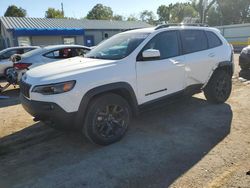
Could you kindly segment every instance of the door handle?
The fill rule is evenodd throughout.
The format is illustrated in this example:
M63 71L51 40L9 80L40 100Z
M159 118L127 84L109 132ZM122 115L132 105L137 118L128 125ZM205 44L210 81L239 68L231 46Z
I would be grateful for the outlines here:
M208 56L211 57L215 57L215 53L209 53Z
M174 60L172 61L174 65L180 66L184 66L184 63L183 65L182 60Z

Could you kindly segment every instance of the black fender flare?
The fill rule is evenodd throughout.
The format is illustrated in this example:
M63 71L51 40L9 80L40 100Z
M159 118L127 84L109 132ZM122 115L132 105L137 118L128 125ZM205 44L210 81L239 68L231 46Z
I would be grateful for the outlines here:
M233 76L234 70L234 65L232 61L222 61L224 62L220 62L215 70L218 69L222 68L226 68L227 70L228 72L229 70L230 75Z
M76 118L76 122L75 122L77 130L83 126L84 120L87 110L89 104L92 99L96 96L104 93L111 92L118 94L119 94L127 100L130 105L132 109L133 114L136 115L138 114L138 104L136 96L134 90L130 84L126 82L115 82L117 83L112 83L96 87L89 90L83 97L79 106Z
M208 79L202 87L202 89L206 87L206 86L209 82L213 76L215 71L216 71L220 69L224 69L229 72L230 75L233 76L234 70L234 65L232 60L230 61L223 61L219 63L218 64L212 71L212 72L209 77Z

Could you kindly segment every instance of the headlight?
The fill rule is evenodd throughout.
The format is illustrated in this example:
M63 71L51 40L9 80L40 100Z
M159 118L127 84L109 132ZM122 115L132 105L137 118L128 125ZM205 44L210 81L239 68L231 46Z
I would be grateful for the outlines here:
M32 90L32 92L40 93L44 95L49 95L58 94L62 93L67 92L73 89L75 85L76 81L69 81L60 83L45 85L35 86Z

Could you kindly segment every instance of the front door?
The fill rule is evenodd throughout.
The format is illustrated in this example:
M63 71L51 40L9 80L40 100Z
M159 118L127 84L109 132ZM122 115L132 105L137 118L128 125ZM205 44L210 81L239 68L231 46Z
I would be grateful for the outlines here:
M183 90L185 86L184 82L185 78L185 71L184 56L180 56L179 40L177 31L167 31L158 34L150 40L140 53L137 58L137 81L138 93L140 97L139 102L140 104L177 92ZM160 58L155 60L143 60L142 56L142 52L148 49L154 49L160 51Z

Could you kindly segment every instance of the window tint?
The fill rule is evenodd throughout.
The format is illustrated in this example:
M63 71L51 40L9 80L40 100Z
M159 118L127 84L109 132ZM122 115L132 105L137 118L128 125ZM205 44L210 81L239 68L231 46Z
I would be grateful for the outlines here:
M206 31L207 36L208 40L209 48L212 48L220 46L222 43L220 39L219 39L217 35L212 32L208 31Z
M198 30L183 30L181 31L181 35L183 46L183 53L185 54L199 51L206 50L208 45L207 44L207 39L205 34L204 31Z
M80 48L73 48L72 51L72 55L73 57L78 56L82 56L86 54L89 50L88 49Z
M144 47L142 51L144 51L150 49L155 49L160 51L160 55L161 55L160 59L164 59L177 56L179 55L179 51L178 38L177 33L174 31L170 31L168 32L164 32L157 35Z
M23 49L24 51L24 53L26 53L32 50L35 50L32 48L27 48Z
M48 58L59 59L63 59L73 57L72 54L72 49L68 48L63 49L57 50L56 50L48 53L44 55L44 56Z

